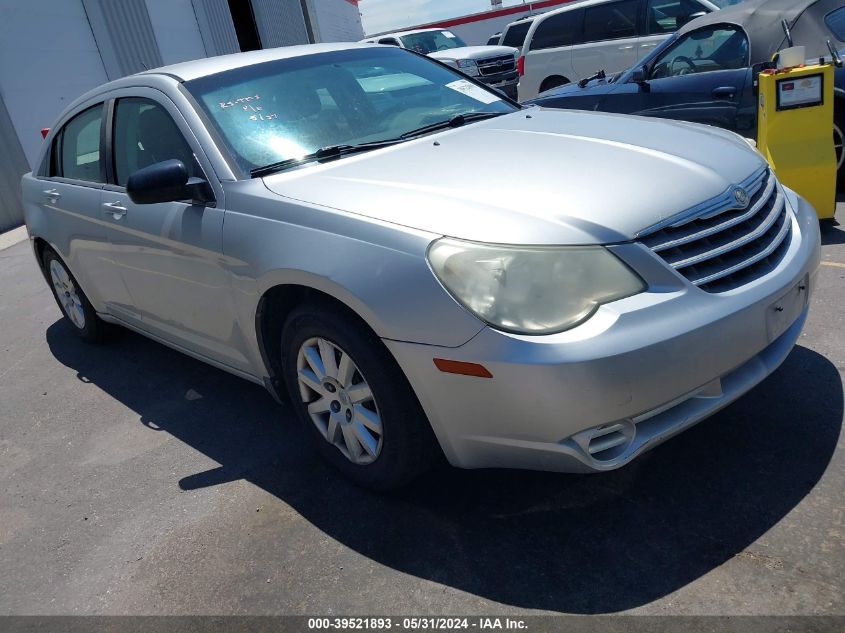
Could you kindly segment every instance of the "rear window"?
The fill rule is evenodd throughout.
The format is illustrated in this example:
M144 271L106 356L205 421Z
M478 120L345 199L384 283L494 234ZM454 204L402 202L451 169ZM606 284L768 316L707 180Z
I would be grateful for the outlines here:
M637 37L637 16L640 4L639 0L626 0L622 1L593 6L585 9L583 42L593 42L633 37Z
M518 48L522 48L527 34L531 26L531 21L525 21L508 28L501 43L503 46L509 46Z
M549 16L542 20L538 25L531 39L530 50L539 50L572 45L579 33L583 17L583 10L572 10Z
M825 18L825 23L838 41L845 41L845 7L841 7L828 14Z

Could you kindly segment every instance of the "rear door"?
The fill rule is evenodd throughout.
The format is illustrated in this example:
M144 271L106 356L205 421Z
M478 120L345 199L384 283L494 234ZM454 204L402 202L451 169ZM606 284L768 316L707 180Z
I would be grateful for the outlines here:
M185 120L174 104L161 92L146 87L116 93L109 128L109 144L111 148L110 181L103 193L105 203L117 211L112 220L114 254L132 302L120 307L119 318L152 334L199 354L239 369L247 369L248 365L232 343L235 321L229 276L224 267L222 251L223 193L211 167ZM201 205L186 201L142 205L133 203L126 193L125 187L130 175L139 169L169 159L182 160L190 174L210 182L216 203Z
M612 2L585 7L583 26L580 40L572 49L571 63L576 75L572 80L580 79L591 75L600 70L610 73L630 68L637 61L637 54L641 0L616 0Z
M645 12L641 25L641 33L638 41L637 52L637 60L641 59L647 55L667 37L692 20L708 13L710 9L695 0L645 0L644 8Z
M101 204L102 192L106 179L104 143L105 109L103 101L83 108L64 123L53 139L44 173L30 185L26 197L38 205L45 219L38 231L58 250L97 311L106 311L112 302L125 300L126 294L120 276L114 265L109 238L109 228Z

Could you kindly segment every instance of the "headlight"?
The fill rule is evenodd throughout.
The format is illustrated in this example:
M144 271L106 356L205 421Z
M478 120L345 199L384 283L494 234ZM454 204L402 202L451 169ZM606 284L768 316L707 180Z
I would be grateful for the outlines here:
M428 260L435 275L454 298L479 318L497 329L520 334L549 334L569 329L588 319L602 304L636 294L645 289L645 284L629 267L602 246L543 247L515 246L483 244L445 238L433 242L428 251Z
M465 73L473 76L479 73L478 69L477 62L473 60L462 60L458 59L460 60L456 60L456 65Z

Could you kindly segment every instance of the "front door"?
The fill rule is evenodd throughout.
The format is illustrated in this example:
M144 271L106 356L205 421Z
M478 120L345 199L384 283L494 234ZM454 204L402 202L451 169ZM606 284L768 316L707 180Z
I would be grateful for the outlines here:
M229 276L223 265L222 232L224 215L222 191L215 192L217 204L201 205L185 201L143 205L133 203L124 190L129 176L139 169L169 159L182 160L191 175L210 181L211 168L203 158L203 167L198 157L204 156L175 104L149 90L150 96L128 96L115 99L111 140L113 150L112 183L103 189L104 203L114 209L112 247L131 301L120 308L118 317L142 329L194 352L239 369L248 369L248 364L232 342L235 321Z
M748 43L745 34L740 30L725 26L716 26L689 33L667 49L646 68L647 80L635 88L636 93L627 95L630 100L627 113L703 123L737 131L753 137L753 129L745 129L753 119L748 117L740 117L740 106L750 87L751 70L748 66ZM608 108L613 109L612 100L626 98L620 92L608 97Z

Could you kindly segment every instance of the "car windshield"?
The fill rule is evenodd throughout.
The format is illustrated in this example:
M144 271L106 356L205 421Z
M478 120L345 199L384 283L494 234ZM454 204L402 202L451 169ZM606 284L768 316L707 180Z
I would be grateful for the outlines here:
M428 31L404 35L400 38L405 48L424 54L461 47L465 47L466 43L453 33L446 30L440 31Z
M504 114L519 109L496 93L468 80L456 71L420 56L396 48L372 47L301 56L242 67L186 82L185 86L208 116L236 162L244 173L263 166L308 155L322 148L341 144L352 145L399 138L422 127L472 113Z

